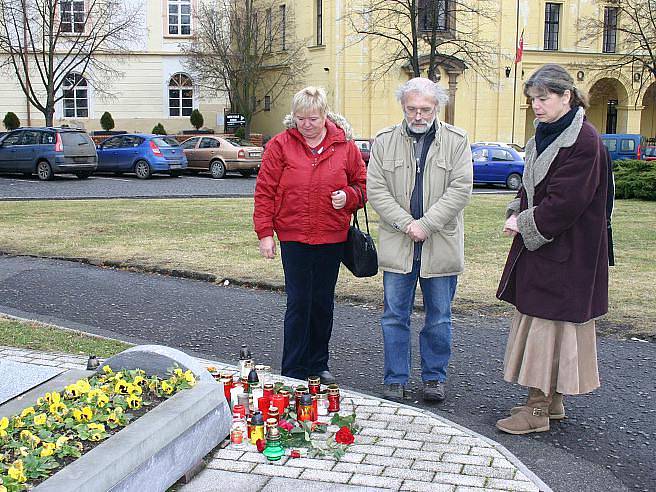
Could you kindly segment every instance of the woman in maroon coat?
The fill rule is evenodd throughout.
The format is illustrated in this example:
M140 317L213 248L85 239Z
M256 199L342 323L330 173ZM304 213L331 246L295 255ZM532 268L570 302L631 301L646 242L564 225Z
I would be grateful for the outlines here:
M537 70L525 84L524 94L531 99L537 122L535 137L528 142L522 189L508 207L504 233L514 238L496 296L514 305L517 309L512 322L504 360L504 379L530 388L527 404L511 409L511 416L497 422L497 428L510 434L524 434L549 430L549 421L564 418L563 394L573 395L590 392L599 386L596 351L595 319L607 313L608 287L608 260L606 227L607 157L599 134L585 118L586 99L574 85L572 77L560 65L548 64Z

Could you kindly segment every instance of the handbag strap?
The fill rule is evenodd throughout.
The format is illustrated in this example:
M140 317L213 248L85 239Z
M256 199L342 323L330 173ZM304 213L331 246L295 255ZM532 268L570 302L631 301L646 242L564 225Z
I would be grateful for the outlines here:
M368 233L370 236L368 217L364 195L363 190L359 187L355 185L350 185L354 190L359 191L363 206L365 217L367 235ZM356 209L353 214L353 225L359 229L358 216L358 209Z

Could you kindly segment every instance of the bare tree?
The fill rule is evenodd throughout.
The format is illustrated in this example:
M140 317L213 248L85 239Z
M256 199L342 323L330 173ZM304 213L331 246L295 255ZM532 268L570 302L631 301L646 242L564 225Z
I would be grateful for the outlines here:
M348 14L348 19L359 40L371 39L383 55L377 59L371 77L377 79L400 65L405 67L415 76L421 76L422 66L427 66L428 77L436 81L439 76L438 67L446 61L456 62L465 68L471 68L487 80L492 81L492 74L496 74L497 61L499 54L498 44L484 38L481 33L485 31L485 24L491 24L496 21L499 8L495 0L365 0L354 3Z
M652 83L656 81L656 0L616 0L612 2L596 0L599 16L580 18L578 27L581 34L580 41L586 42L602 40L602 51L614 56L604 57L602 61L598 62L591 61L589 66L605 72L629 67L632 73L633 80L640 83L638 95Z
M274 0L218 0L200 3L197 10L194 42L182 49L188 55L186 65L200 85L212 92L227 94L232 110L241 113L246 119L246 135L250 135L250 127L253 116L264 109L266 104L273 104L286 91L302 82L304 74L308 66L305 55L305 43L295 38L293 13L288 4L282 4Z
M137 33L140 22L142 6L128 0L87 0L83 2L58 0L0 0L0 64L14 73L23 92L31 104L43 113L48 126L52 126L56 103L63 98L65 93L62 89L73 90L81 83L89 82L99 94L109 94L109 80L121 73L109 60L118 54L128 53Z

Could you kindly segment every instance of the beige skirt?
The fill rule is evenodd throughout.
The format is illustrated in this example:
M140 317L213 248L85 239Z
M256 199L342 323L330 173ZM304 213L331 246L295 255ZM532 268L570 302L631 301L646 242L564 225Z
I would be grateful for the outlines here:
M597 363L595 324L594 319L581 324L549 320L533 317L516 312L512 321L504 361L504 379L509 382L515 382L527 387L538 388L546 394L554 392L571 395L589 393L600 386Z

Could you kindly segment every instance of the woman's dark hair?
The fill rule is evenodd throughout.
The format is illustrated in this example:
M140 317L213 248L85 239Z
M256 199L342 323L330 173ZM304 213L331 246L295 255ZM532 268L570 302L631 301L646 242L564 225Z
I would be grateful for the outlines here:
M574 84L574 80L564 67L557 64L545 64L533 73L525 83L523 91L525 96L530 97L528 93L530 89L534 89L539 93L543 94L554 93L562 96L567 89L571 92L570 104L571 108L578 107L588 108L588 97L580 91Z

